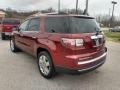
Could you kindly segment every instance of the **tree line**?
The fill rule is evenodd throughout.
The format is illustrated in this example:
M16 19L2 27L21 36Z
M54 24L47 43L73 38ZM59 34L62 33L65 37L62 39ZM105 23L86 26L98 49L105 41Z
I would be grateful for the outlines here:
M7 10L3 10L6 14L6 18L16 18L25 19L25 18L30 16L31 15L41 12L42 13L47 13L56 12L56 10L51 7L47 8L49 9L41 10L27 11L20 11L14 10L10 8L5 9ZM98 22L103 26L105 27L109 27L110 25L111 16L109 15L103 14L105 15L96 15L95 17ZM120 26L120 17L115 17L114 15L113 21L112 25L113 23L113 26ZM75 14L76 12L76 10L74 9L62 9L61 12L64 12L70 14ZM78 9L77 13L83 15L84 13L84 11L80 9Z

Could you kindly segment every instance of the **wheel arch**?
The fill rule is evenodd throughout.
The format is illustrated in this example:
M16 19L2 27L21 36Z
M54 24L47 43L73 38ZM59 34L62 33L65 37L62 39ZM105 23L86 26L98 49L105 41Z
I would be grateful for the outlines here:
M43 51L46 51L51 57L52 59L52 54L49 52L51 51L42 47L38 47L37 50L36 55L38 59L38 54Z

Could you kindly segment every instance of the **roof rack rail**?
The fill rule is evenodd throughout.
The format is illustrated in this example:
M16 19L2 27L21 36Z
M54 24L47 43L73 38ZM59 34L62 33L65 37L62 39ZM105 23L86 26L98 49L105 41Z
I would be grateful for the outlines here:
M57 12L47 13L43 13L39 12L35 14L29 16L28 18L31 17L43 15L68 15L68 13L64 12Z
M58 15L65 14L69 14L65 12L53 12L51 13L45 13L43 14L50 15Z

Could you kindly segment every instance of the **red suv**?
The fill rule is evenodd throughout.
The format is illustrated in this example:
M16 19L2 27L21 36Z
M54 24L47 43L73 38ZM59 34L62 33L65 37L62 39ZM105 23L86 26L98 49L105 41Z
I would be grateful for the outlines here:
M95 69L103 65L106 59L107 49L105 46L105 38L96 21L93 17L87 16L76 15L72 15L64 14L66 15L52 14L42 14L40 15L31 17L25 20L12 34L10 42L10 45L12 52L16 52L20 50L24 51L36 57L37 57L39 70L42 76L46 78L50 78L54 76L56 72L60 72L76 74L76 73L87 72Z
M11 32L12 32L12 28L15 27L16 27L20 24L20 20L19 19L11 18L4 18L1 22L0 27L0 31L2 40L5 40L6 38L6 37L10 36Z

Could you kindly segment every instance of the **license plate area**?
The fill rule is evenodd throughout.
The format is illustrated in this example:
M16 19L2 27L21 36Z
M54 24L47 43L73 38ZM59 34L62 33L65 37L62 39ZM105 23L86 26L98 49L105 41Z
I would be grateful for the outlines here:
M10 36L12 34L9 32L5 32L5 36L6 35Z
M95 36L91 36L93 47L98 47L102 45L103 43L103 35L93 35Z

